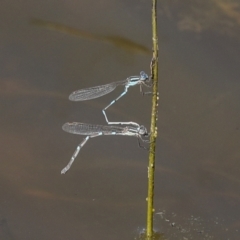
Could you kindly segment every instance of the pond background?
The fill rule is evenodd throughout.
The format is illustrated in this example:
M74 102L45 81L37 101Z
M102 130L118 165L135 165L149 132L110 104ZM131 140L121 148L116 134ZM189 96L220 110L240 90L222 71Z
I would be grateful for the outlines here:
M33 18L60 23L94 34L129 39L151 49L151 1L119 1L115 0L89 1L53 1L30 1L2 0L0 11L0 110L1 114L0 187L0 240L52 239L111 240L135 239L146 226L147 172L148 152L138 148L136 138L116 136L106 136L93 139L84 146L69 172L65 175L60 174L61 169L67 164L76 147L84 137L65 133L61 128L64 123L75 121L106 125L101 110L122 92L123 88L119 87L112 93L95 100L75 103L68 100L69 94L74 90L103 84L124 79L143 70L149 74L151 54L141 52L134 48L121 48L105 42L84 39L35 26L30 22ZM159 112L156 160L155 207L156 213L154 219L155 230L161 233L168 239L239 239L240 219L240 91L240 2L236 0L171 0L158 2L159 58ZM129 88L129 93L106 112L111 121L135 121L150 128L151 97L139 95L139 87Z

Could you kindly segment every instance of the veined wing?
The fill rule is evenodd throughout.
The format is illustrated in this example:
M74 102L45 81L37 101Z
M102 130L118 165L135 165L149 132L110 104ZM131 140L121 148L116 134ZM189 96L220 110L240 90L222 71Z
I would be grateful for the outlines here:
M93 99L103 96L111 92L119 85L125 84L128 81L126 80L121 80L123 81L114 82L107 84L93 87L77 90L70 94L69 99L72 101L81 101Z
M65 123L62 127L63 130L69 133L83 135L95 135L101 133L104 135L112 135L114 132L115 134L122 133L125 129L126 128L119 126L110 126L96 125L84 123L76 122L72 122L74 123Z

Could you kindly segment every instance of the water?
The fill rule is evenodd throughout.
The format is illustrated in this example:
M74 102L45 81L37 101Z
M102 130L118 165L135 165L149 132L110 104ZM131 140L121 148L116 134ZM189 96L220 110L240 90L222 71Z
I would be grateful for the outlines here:
M60 23L101 36L118 36L127 38L151 49L151 7L149 1L85 1L50 1L46 2L9 0L2 3L0 11L0 55L1 69L0 73L1 151L0 185L1 189L0 204L0 238L22 240L54 239L119 240L136 238L146 226L147 166L147 152L137 148L137 138L114 137L95 138L82 149L81 156L68 174L62 176L60 172L77 144L81 141L80 137L64 133L61 128L64 123L76 121L105 125L105 120L101 110L124 90L120 87L113 92L96 100L74 103L68 100L68 95L74 90L109 82L139 73L143 69L148 74L151 55L125 49L99 41L91 41L37 27L30 24L32 18L41 19ZM160 74L158 131L155 194L155 230L167 239L238 239L239 233L240 198L239 157L240 123L239 42L239 32L219 31L223 25L216 25L207 18L209 24L199 32L183 29L178 16L189 16L202 20L204 9L197 16L198 2L192 1L191 7L185 2L180 8L173 5L166 5L159 15L160 45ZM148 96L140 97L138 88L130 88L128 94L108 110L108 116L111 121L133 121L145 125L149 130L151 101ZM238 12L229 1L222 1L223 5L216 7L212 1L217 16L225 20L214 23L225 24L227 20L235 26L239 23L232 16L230 11ZM173 11L177 13L176 18L170 16ZM163 219L157 212L164 212ZM207 23L198 20L198 24Z

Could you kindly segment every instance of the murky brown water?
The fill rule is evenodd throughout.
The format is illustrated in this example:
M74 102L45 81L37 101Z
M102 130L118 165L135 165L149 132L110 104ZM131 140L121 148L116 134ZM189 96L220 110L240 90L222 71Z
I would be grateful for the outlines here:
M92 101L75 103L68 100L68 95L74 90L123 79L131 75L137 75L142 70L149 72L150 55L124 45L119 47L110 36L119 36L118 40L127 38L151 50L151 5L146 1L52 1L11 1L2 1L0 12L0 98L1 123L0 212L0 240L72 239L91 240L122 240L133 239L144 230L146 217L147 171L148 152L138 148L136 139L117 136L101 137L91 140L83 148L69 172L65 175L60 174L61 169L66 165L82 137L64 133L61 128L64 123L74 121L99 124L105 124L101 109L122 92L121 87L109 95ZM190 1L172 1L162 1L159 7L160 56L160 100L156 167L155 204L155 229L167 239L228 239L235 240L239 238L240 224L240 160L240 118L239 25L240 14L238 1ZM109 119L115 121L135 121L149 128L151 98L141 97L137 86L108 111ZM104 42L95 39L89 40L38 27L30 24L32 18L60 23L88 32L95 36L108 36Z

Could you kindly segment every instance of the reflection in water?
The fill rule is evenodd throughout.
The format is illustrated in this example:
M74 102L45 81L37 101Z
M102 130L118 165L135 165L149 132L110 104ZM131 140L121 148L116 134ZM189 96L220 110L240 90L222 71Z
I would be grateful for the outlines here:
M238 184L238 185L240 184L240 180L239 176L235 176L232 174L221 171L221 170L209 168L210 169L205 170L205 171L218 176L219 178L217 179L223 179L221 180L227 181L232 184Z
M43 97L47 97L59 99L63 99L63 100L67 99L66 95L60 93L56 91L57 92L42 90L40 90L36 88L30 87L25 84L19 84L19 82L9 79L3 80L5 79L1 79L0 86L0 92L1 96L8 97L19 97L22 95L26 96Z
M239 29L240 23L240 12L239 10L240 4L238 0L196 0L192 1L184 0L164 0L158 4L162 6L160 8L164 13L165 15L172 19L176 19L179 30L186 31L191 31L199 33L207 30L211 30L219 32L226 35L240 37L240 33Z
M90 200L88 199L73 197L68 197L59 195L55 193L49 192L43 190L31 189L25 189L24 188L23 193L29 196L38 198L47 200L58 201L64 201L74 203L80 203L85 204L90 203L90 204L92 203L88 201Z
M98 41L111 44L117 47L118 48L120 48L129 53L136 54L140 54L147 55L151 54L151 50L146 47L143 45L135 42L129 39L119 36L114 35L106 36L102 36L94 34L84 31L80 30L58 23L51 22L38 19L33 19L32 18L31 23L37 26L45 27L46 28L64 33L73 35L89 40Z

